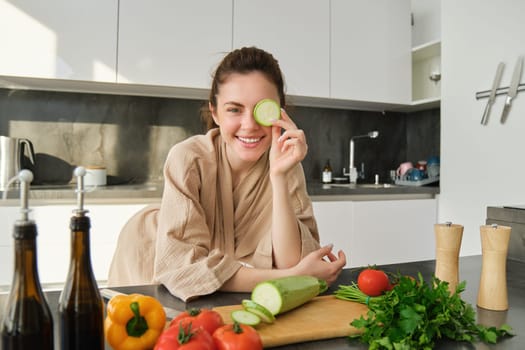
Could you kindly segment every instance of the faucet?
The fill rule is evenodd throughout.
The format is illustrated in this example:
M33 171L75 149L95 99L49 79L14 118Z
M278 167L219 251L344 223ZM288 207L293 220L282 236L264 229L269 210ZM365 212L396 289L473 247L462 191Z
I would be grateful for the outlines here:
M347 173L345 168L343 168L343 175L345 176L349 176L350 180L350 183L356 183L357 179L357 170L354 163L354 141L355 139L366 138L377 138L379 134L379 132L375 130L371 131L364 135L360 135L354 136L350 139L350 144L349 167L349 172Z

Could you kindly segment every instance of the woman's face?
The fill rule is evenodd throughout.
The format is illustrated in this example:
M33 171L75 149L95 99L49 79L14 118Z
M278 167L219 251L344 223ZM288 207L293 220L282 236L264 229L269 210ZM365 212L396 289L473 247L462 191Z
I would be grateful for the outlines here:
M216 98L217 104L216 108L210 107L214 121L219 126L221 134L227 145L228 160L235 171L252 165L271 147L271 132L272 128L259 125L253 117L253 111L256 104L262 99L269 98L279 102L279 96L276 86L271 82L260 72L251 72L244 74L234 73L228 77L218 90L218 94Z

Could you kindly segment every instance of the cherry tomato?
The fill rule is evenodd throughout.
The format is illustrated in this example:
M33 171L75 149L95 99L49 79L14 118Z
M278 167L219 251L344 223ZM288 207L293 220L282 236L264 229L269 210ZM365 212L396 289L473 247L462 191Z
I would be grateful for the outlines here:
M223 326L217 329L213 334L213 339L217 350L259 350L263 349L261 338L255 329L252 326L236 323Z
M213 339L211 335L201 327L193 328L190 321L185 325L182 319L178 326L169 327L165 329L158 339L153 350L215 350L215 347Z
M373 297L381 295L382 293L390 288L390 284L389 279L385 272L377 269L367 268L360 273L358 277L357 283L360 290L367 295Z
M217 312L209 309L201 309L193 308L183 312L173 319L170 323L169 327L176 326L178 327L179 322L184 319L184 320L188 319L192 324L193 329L200 327L204 328L210 335L218 328L224 325L221 315Z

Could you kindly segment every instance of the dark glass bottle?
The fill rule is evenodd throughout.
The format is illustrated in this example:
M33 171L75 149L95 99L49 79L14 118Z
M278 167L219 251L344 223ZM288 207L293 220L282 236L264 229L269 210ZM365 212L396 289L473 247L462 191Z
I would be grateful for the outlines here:
M35 223L28 219L27 195L28 185L32 179L32 175L29 171L30 178L27 182L22 179L21 193L22 203L22 219L15 223L13 236L15 243L15 265L12 285L5 311L1 332L2 344L2 350L26 350L33 349L54 350L53 318L42 290L37 269L37 249L36 244L37 228Z
M59 304L60 340L62 350L76 349L103 350L104 346L103 312L104 306L93 272L90 255L90 218L84 215L87 211L83 210L83 181L79 181L79 188L77 192L79 197L79 208L74 213L70 220L71 240L71 254L69 270L65 285L60 297Z
M322 176L322 182L325 183L331 183L332 181L332 170L329 159L327 161L323 169Z

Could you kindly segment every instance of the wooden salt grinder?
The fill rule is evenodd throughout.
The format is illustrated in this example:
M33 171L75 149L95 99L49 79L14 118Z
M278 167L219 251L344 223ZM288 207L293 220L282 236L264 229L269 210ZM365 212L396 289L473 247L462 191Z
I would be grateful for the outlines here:
M442 281L445 281L449 283L449 292L454 293L459 280L459 255L464 227L462 225L454 224L448 222L444 224L435 224L434 226L436 245L436 253L435 276Z
M511 230L511 227L494 225L485 225L480 227L481 242L482 248L482 266L480 283L478 292L477 305L482 308L497 311L503 311L508 309L507 281L506 280L506 261Z

